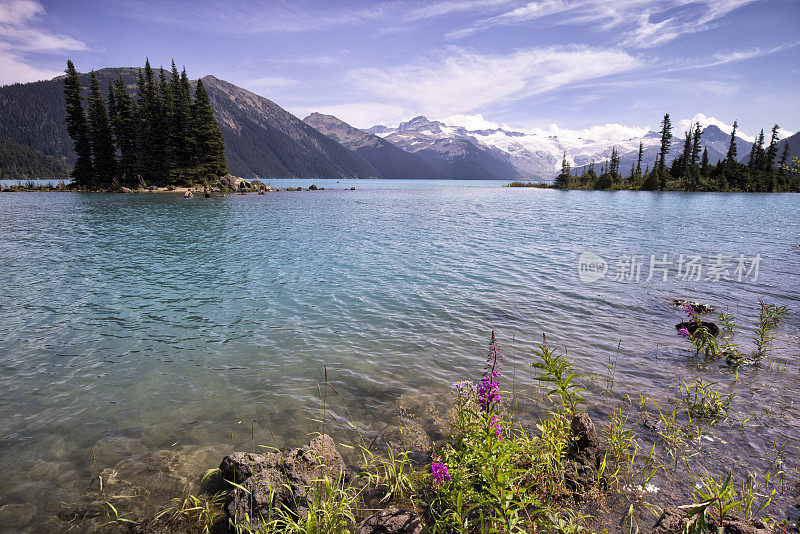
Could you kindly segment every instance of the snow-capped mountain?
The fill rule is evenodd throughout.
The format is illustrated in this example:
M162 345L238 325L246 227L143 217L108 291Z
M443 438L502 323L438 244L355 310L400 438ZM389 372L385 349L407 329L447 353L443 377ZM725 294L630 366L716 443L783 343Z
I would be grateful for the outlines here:
M468 148L491 159L495 165L505 163L513 167L518 179L550 180L559 173L564 153L573 168L580 168L595 162L598 166L609 159L612 147L616 147L620 155L620 169L625 175L636 162L640 141L643 147L642 170L653 164L660 147L660 136L657 132L617 125L605 125L583 130L566 130L553 127L549 130L534 129L526 130L491 124L480 118L478 128L447 124L442 121L431 121L421 115L394 128L378 125L364 131L384 138L407 151L427 155L426 159L437 158L452 158L463 154ZM714 164L725 156L730 136L714 124L704 127L702 141L708 149L709 161ZM675 157L683 150L683 133L675 127L670 156ZM750 143L738 137L739 155L748 150Z

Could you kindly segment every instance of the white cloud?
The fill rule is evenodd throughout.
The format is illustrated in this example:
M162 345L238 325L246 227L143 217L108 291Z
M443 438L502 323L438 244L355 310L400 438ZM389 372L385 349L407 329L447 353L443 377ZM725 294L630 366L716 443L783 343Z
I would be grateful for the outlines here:
M449 33L448 37L458 39L475 32L493 27L542 21L552 25L587 24L605 30L628 25L629 29L623 33L622 45L638 48L648 48L662 45L672 41L684 34L704 31L712 27L715 22L737 8L752 3L758 0L541 0L537 0L495 16L480 21L472 26Z
M464 114L457 114L440 119L445 124L453 126L460 126L472 131L477 130L492 130L501 128L500 124L486 120L481 113L472 115ZM505 125L503 125L504 130L509 128Z
M0 85L16 83L20 83L50 79L64 73L47 69L40 69L15 59L0 46Z
M433 58L423 59L417 63L394 67L362 69L351 73L351 79L369 92L393 103L400 103L429 116L446 116L477 111L493 104L517 100L573 84L631 70L640 65L640 60L624 51L573 45L523 49L507 54L482 54L452 47Z
M83 50L87 48L85 44L71 37L51 32L41 26L41 19L46 13L41 3L33 0L0 0L0 83L4 84L49 79L62 73L49 69L43 69L32 65L25 57L27 53L49 53L65 51Z

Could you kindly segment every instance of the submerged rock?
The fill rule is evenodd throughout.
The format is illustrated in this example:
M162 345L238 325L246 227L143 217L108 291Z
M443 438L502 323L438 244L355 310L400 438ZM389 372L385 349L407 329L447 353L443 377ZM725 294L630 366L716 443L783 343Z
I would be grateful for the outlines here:
M568 461L565 472L565 478L568 486L574 489L589 485L595 480L601 457L600 445L594 423L586 412L582 412L573 416L570 428L573 441L565 454Z
M413 511L400 509L394 506L389 506L383 510L374 514L363 521L355 529L355 534L421 534L423 531L419 517Z
M677 307L684 308L688 306L692 306L696 313L701 314L712 313L715 309L710 305L693 301L689 301L682 299L674 299L673 304Z
M651 534L672 534L684 532L687 521L686 513L674 505L665 508L652 529Z
M668 506L663 512L654 526L650 534L672 534L685 532L690 519L680 507L674 506ZM757 519L746 521L736 516L730 515L725 518L722 522L723 532L726 534L769 534L771 532L761 520ZM708 526L709 532L718 532L718 521L713 514L709 514L706 518L706 522Z
M303 447L271 453L261 454L238 452L225 457L220 466L223 478L238 485L231 488L225 507L228 517L238 524L244 524L249 517L253 528L257 528L271 517L274 508L285 507L301 517L307 513L316 480L326 475L334 481L347 476L347 468L331 437L322 434Z
M692 322L684 321L675 325L676 330L680 331L682 328L686 328L690 334L694 335L698 327L697 322ZM711 335L715 337L719 334L720 330L716 324L712 322L702 321L700 324L708 330Z

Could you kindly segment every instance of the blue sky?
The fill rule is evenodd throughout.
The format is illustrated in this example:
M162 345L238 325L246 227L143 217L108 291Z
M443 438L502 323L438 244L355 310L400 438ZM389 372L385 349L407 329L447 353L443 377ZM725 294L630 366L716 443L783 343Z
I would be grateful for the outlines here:
M800 2L796 0L582 0L568 0L290 1L259 1L238 2L166 0L88 1L0 0L0 84L45 79L60 73L68 56L82 72L107 66L141 65L147 56L155 64L168 65L172 57L194 78L210 73L269 98L301 117L312 111L331 113L361 128L379 123L394 124L416 115L478 125L485 121L525 128L584 128L605 124L655 128L664 112L669 112L676 124L699 113L728 125L736 118L748 135L777 122L788 131L800 130Z

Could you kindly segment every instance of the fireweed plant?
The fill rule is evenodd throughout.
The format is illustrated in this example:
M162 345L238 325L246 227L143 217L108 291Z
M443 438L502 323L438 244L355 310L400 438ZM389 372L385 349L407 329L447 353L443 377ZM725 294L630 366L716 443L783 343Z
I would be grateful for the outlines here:
M423 492L422 505L430 519L426 523L429 532L442 533L458 532L503 533L540 531L551 532L582 532L581 518L565 509L562 502L568 494L564 484L564 453L569 444L569 422L580 401L570 368L545 342L533 353L544 361L535 367L544 371L539 379L554 384L554 391L565 392L568 402L556 404L557 409L529 433L501 410L503 397L500 387L503 357L493 332L491 337L488 358L482 378L477 385L467 381L454 384L456 411L452 436L448 443L433 455L428 491Z

